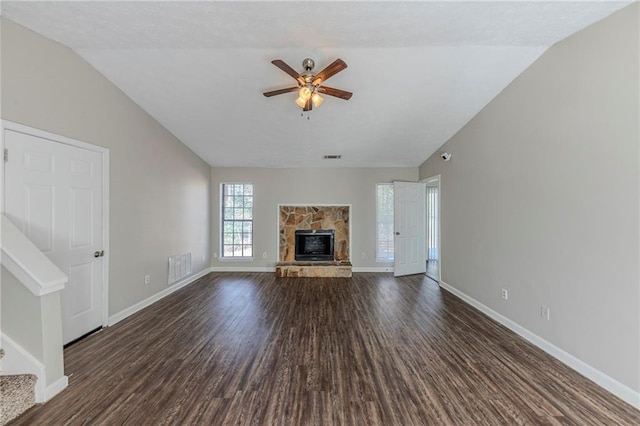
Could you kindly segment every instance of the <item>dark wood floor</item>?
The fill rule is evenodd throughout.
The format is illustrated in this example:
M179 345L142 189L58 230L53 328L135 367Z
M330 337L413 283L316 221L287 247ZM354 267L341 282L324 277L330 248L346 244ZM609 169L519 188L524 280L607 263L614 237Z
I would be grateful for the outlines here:
M14 423L19 425L48 424L152 425L159 424L354 425L509 425L524 424L627 425L640 423L640 413L438 287L423 275L395 279L391 274L354 274L354 278L276 278L270 273L213 273L108 329L91 336L65 350L66 374L70 376L69 388L44 405L33 408Z

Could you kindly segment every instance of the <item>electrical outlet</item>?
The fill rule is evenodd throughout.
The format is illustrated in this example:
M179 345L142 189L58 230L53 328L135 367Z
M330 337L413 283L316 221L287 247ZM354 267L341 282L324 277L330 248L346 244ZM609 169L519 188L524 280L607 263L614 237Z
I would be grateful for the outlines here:
M508 300L508 290L503 288L501 291L501 295L502 299L507 300Z
M205 257L204 253L201 257L201 262L204 263L205 261Z
M263 259L267 259L268 255L267 256L267 252L263 252L262 257Z
M151 284L149 283L151 282L150 275L145 275L144 279L144 283L147 284Z
M543 305L542 307L541 305L541 317L546 320L550 320L550 308L547 307Z
M213 254L213 258L216 258L217 256L217 252L214 252Z
M363 251L361 255L362 259L366 259L366 253L364 252Z

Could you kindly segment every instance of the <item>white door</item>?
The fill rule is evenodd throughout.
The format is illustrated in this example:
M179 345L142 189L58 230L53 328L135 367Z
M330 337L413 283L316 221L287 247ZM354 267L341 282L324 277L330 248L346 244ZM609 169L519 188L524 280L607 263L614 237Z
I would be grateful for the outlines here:
M5 148L8 154L5 166L5 214L59 268L68 275L69 280L61 294L63 333L63 342L67 343L103 325L103 279L102 178L102 154L97 152L6 129L5 134Z
M394 229L395 233L394 244L394 275L399 276L422 273L426 273L425 250L425 197L426 187L424 183L404 182L394 182Z

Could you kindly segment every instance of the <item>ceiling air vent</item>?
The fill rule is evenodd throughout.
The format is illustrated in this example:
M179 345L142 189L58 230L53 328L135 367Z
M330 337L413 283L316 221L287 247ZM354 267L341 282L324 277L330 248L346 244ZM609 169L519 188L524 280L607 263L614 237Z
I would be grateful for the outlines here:
M324 154L323 159L327 160L332 159L341 159L342 156L341 155L337 155L333 154L335 155L325 155Z

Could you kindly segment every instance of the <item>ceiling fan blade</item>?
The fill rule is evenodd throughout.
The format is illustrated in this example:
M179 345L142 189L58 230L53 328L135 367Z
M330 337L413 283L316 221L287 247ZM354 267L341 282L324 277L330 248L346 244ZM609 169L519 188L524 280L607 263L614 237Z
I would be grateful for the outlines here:
M278 59L271 61L271 63L295 79L301 84L305 84L304 78L296 71L283 61L281 59Z
M324 94L336 97L346 100L348 100L352 97L353 93L339 89L337 89L325 86L322 86L318 87L317 91Z
M343 60L338 58L332 63L317 74L316 75L313 80L313 84L316 85L320 84L328 79L332 76L341 71L347 68L347 64Z
M266 92L262 93L265 97L269 97L278 95L286 93L293 92L299 90L299 88L297 87L292 87L288 88L282 89Z
M304 106L303 111L311 111L313 106L312 103L311 99L309 99L306 101L305 108Z

